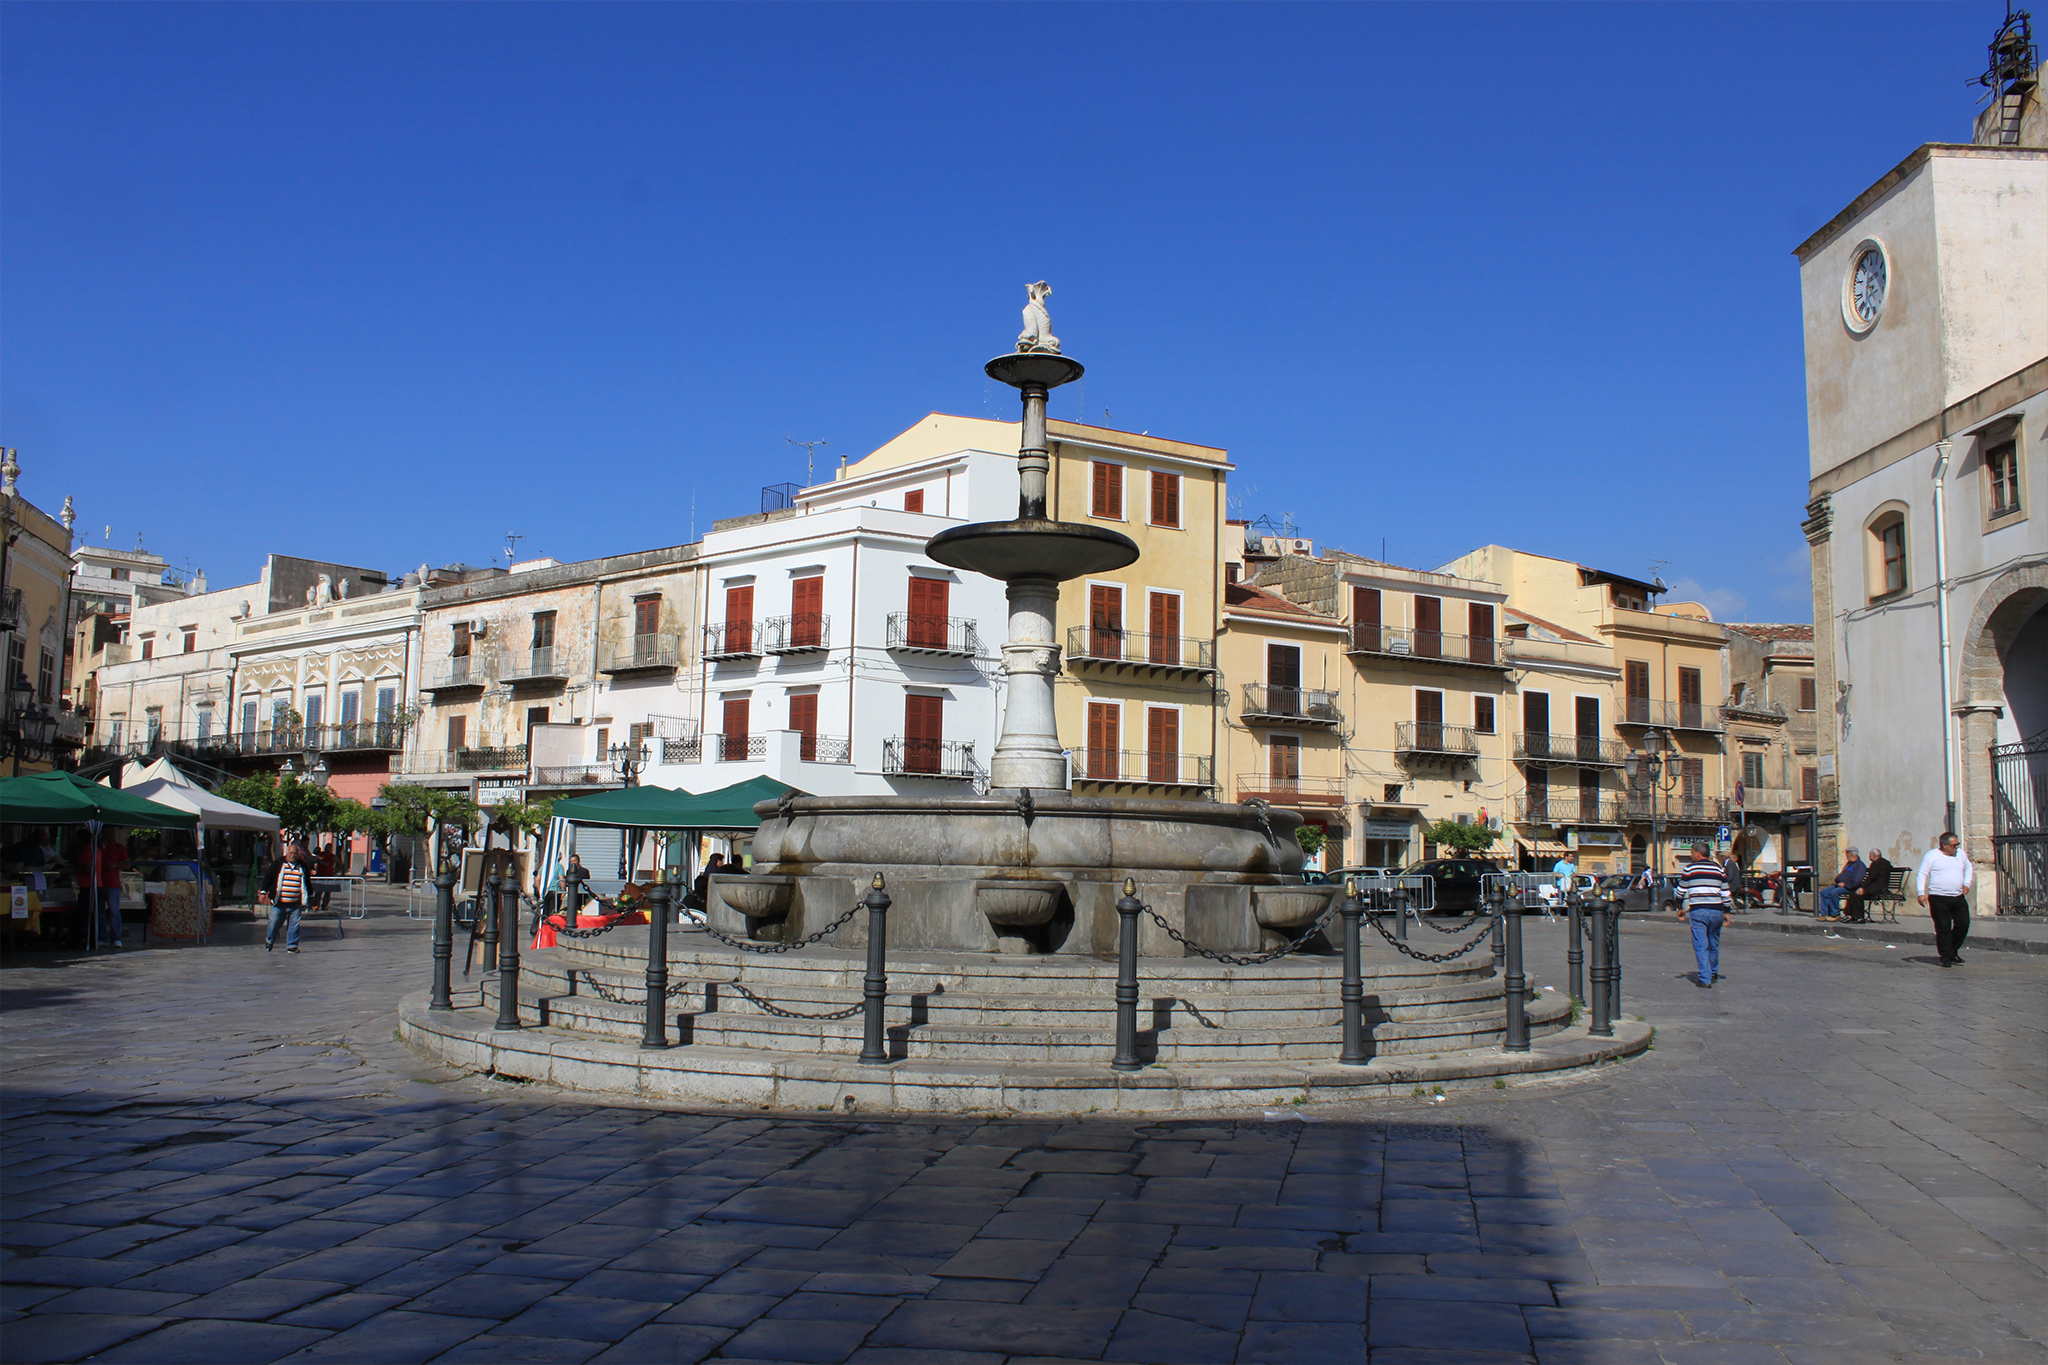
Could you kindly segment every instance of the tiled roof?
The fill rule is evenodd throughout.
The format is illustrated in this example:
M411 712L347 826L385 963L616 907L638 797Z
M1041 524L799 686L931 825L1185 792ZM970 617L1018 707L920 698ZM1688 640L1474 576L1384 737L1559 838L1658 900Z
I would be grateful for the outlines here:
M1319 621L1327 619L1296 604L1282 596L1245 583L1225 583L1225 608L1299 617Z
M1553 633L1563 640L1592 644L1601 643L1590 637L1513 607L1503 607L1506 616L1539 627L1544 630Z
M1727 629L1761 641L1801 641L1810 642L1814 640L1813 626L1809 624L1776 624L1724 623Z

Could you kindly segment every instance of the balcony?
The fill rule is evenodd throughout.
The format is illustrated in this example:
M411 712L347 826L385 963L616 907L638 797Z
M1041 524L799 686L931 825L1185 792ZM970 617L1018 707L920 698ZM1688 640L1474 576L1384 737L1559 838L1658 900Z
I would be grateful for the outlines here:
M1468 727L1431 722L1398 722L1395 750L1397 754L1430 759L1457 761L1476 759L1479 753L1475 731Z
M1521 824L1558 826L1619 826L1627 822L1626 799L1618 793L1604 793L1597 798L1587 799L1572 791L1564 790L1545 795L1528 793L1515 797L1513 820Z
M888 614L886 625L887 649L900 652L975 658L982 652L975 620L967 618L914 615L907 611Z
M581 765L545 766L536 768L531 786L535 788L552 789L600 788L620 787L624 785L622 777L608 764L585 764Z
M323 752L390 752L404 748L406 727L395 720L366 722L308 727L306 731L308 748L316 748Z
M1096 626L1071 626L1067 632L1065 653L1068 664L1076 668L1090 667L1113 673L1141 673L1150 677L1166 674L1197 675L1214 673L1214 639L1123 631Z
M763 732L724 735L714 733L703 736L703 750L710 762L735 762L760 761L767 757L767 734Z
M801 733L798 746L798 761L828 764L848 765L852 763L850 737L830 736Z
M794 655L827 651L829 647L831 617L827 614L798 614L767 619L762 623L765 635L764 652L771 655Z
M0 630L20 631L24 628L23 612L22 589L14 587L0 588Z
M503 680L515 686L561 685L569 680L567 652L553 647L543 647L513 654L502 674Z
M1263 800L1273 805L1289 808L1308 806L1342 806L1344 802L1344 779L1340 777L1324 777L1255 773L1237 775L1235 782L1236 799L1240 802L1250 799Z
M1789 788L1747 787L1743 788L1743 802L1739 808L1753 814L1766 813L1777 813L1817 804L1817 799L1802 799L1802 794L1798 790Z
M1337 692L1257 684L1244 684L1240 719L1248 723L1268 724L1336 726L1342 723L1343 717L1336 704Z
M303 752L306 747L307 734L304 726L262 728L217 737L218 752L247 757L295 755Z
M1523 731L1515 736L1515 759L1526 763L1618 768L1624 766L1626 747L1620 741L1600 739L1596 737Z
M452 693L464 691L480 691L489 685L488 657L464 655L444 659L440 669L422 685L422 690L433 694Z
M1214 789L1213 761L1209 756L1166 752L1129 751L1088 748L1070 753L1071 782L1077 786L1158 786L1200 791Z
M1640 697L1624 697L1615 722L1617 726L1647 727L1654 726L1675 730L1690 730L1717 734L1724 732L1725 724L1720 707L1694 702L1669 702Z
M728 621L706 625L703 658L708 661L741 660L760 657L760 632L753 621Z
M1625 799L1623 814L1627 823L1649 823L1654 819L1670 824L1694 824L1719 825L1728 819L1729 804L1724 798L1684 795L1653 796L1642 793L1629 793Z
M528 761L529 751L527 746L484 747L421 751L407 756L403 770L410 775L438 774L460 772L494 772L523 769Z
M1391 626L1353 625L1346 653L1354 657L1378 657L1504 672L1511 666L1503 655L1500 640L1491 636L1482 637Z
M679 652L672 637L647 635L633 637L617 646L609 653L599 671L614 677L674 673L679 663Z
M981 770L975 762L973 742L918 739L897 736L884 739L882 771L885 775L950 779L971 779L981 775Z

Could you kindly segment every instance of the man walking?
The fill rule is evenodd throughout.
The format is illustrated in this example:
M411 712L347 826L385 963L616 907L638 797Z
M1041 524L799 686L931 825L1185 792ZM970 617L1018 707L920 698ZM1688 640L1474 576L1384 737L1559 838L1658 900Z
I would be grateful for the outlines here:
M1699 843L1692 846L1691 859L1681 871L1679 891L1685 903L1679 917L1688 922L1691 929L1697 964L1696 986L1709 989L1720 977L1718 966L1721 935L1731 902L1726 873L1713 859L1707 844Z
M1816 919L1823 921L1839 921L1842 917L1842 901L1864 881L1868 870L1858 856L1858 849L1847 848L1845 864L1832 883L1820 892Z
M1960 840L1951 832L1944 832L1934 848L1925 855L1917 873L1917 898L1920 905L1929 909L1934 925L1940 965L1946 968L1961 965L1960 949L1968 934L1970 919L1966 895L1973 882L1973 868L1968 858L1960 853Z
M302 916L308 905L311 892L313 865L303 842L293 841L285 855L266 875L266 888L270 901L265 943L267 952L274 950L280 918L286 921L286 952L295 954L300 951L298 944Z

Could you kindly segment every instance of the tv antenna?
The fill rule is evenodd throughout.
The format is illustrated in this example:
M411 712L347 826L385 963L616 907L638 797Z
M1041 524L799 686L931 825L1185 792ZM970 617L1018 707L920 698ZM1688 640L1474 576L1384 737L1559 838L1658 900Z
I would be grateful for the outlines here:
M514 562L517 542L526 538L522 535L507 532L505 536L506 544L505 554L508 568Z
M811 441L800 441L786 436L786 441L790 444L803 447L806 451L806 487L811 486L814 481L814 448L822 446L829 446L829 442L821 440Z

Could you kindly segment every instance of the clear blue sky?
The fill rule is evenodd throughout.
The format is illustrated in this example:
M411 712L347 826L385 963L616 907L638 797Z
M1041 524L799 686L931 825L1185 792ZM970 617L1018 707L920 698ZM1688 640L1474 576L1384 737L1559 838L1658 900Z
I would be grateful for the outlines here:
M932 410L1015 417L979 366L1014 340L1026 280L1050 278L1055 329L1089 376L1056 395L1053 412L1230 448L1242 515L1289 514L1318 541L1428 567L1490 540L1699 586L1727 619L1806 620L1806 439L1795 245L1921 142L1968 140L1976 73L2002 4L1934 5L864 5L6 4L0 70L0 443L19 447L25 494L50 510L75 493L83 532L203 567L216 587L251 578L270 549L390 569L501 555L508 530L527 554L572 559L681 542L717 517L757 510L760 485L804 478L793 435L857 457Z

